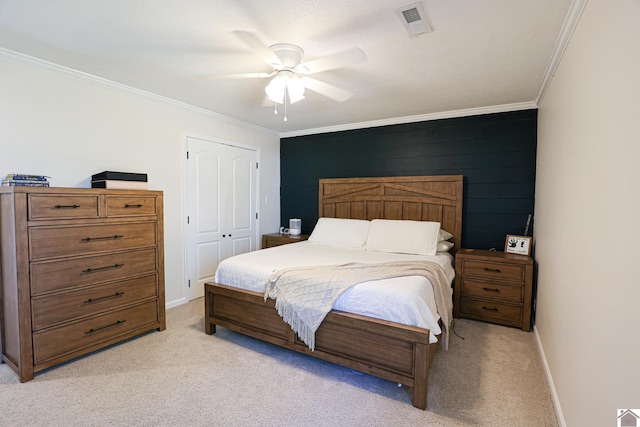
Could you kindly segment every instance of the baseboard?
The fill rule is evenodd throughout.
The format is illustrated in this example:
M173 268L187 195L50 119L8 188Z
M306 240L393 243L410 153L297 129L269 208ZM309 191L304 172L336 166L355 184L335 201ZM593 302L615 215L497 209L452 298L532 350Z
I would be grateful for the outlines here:
M165 307L166 309L170 309L187 303L189 302L188 299L184 298L182 298L168 302L166 302Z
M558 421L559 426L563 427L567 427L564 417L560 403L551 373L544 350L538 331L536 326L534 326L534 333L540 354L544 367L545 372L549 385L553 403L556 414Z

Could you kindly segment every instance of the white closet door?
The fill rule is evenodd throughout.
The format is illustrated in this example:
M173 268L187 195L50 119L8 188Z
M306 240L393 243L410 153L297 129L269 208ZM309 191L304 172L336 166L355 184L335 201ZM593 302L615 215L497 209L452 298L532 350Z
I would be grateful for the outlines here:
M257 217L256 196L257 156L256 152L236 147L226 146L228 156L225 161L230 167L229 175L231 179L230 194L225 200L225 221L224 228L228 233L227 237L223 233L223 239L230 244L223 245L228 252L223 254L224 258L257 249L256 225Z
M196 138L187 137L188 158L187 163L187 205L188 213L186 263L189 288L189 300L204 296L204 282L213 281L218 264L227 257L257 249L257 204L256 200L257 176L256 168L257 160L257 151Z

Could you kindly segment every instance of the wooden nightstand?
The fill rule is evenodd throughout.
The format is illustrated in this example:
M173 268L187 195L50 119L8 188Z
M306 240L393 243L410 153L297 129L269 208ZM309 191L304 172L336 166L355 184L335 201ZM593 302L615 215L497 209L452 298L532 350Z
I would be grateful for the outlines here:
M262 236L262 249L303 241L308 239L309 235L301 235L293 236L286 234L282 234L276 233L274 234L266 234Z
M487 250L461 249L456 254L456 274L454 288L454 318L464 317L521 328L524 331L531 331L533 260L530 256L519 255Z

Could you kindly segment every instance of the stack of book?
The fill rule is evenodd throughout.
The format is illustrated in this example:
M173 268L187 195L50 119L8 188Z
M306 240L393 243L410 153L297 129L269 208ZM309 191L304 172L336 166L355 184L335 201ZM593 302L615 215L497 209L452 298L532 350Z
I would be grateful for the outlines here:
M8 174L2 182L2 186L21 186L44 187L49 187L49 177L42 175L20 174Z
M92 179L91 184L92 188L121 189L141 189L145 190L148 189L147 174L127 172L104 171L98 174L92 175Z

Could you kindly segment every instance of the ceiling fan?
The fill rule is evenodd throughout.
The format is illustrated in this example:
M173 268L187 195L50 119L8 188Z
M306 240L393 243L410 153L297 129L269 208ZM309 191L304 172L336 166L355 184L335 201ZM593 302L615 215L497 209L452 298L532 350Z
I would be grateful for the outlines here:
M305 88L338 102L343 102L349 99L353 94L346 90L331 84L309 77L309 75L360 63L367 60L366 54L360 48L355 48L332 55L305 62L301 62L305 52L299 46L287 43L279 43L266 47L252 32L242 31L233 31L250 49L273 69L269 72L263 72L228 74L200 76L200 78L228 79L247 78L272 78L264 89L268 99L275 104L275 111L277 115L277 104L283 104L285 108L284 120L287 121L286 110L287 100L290 105L304 99Z

